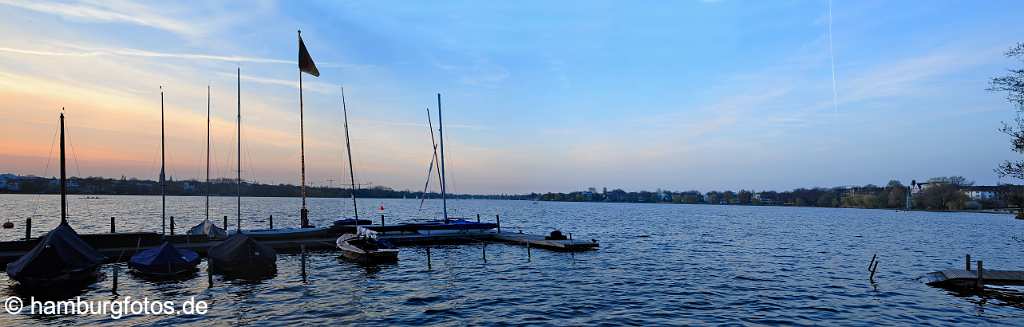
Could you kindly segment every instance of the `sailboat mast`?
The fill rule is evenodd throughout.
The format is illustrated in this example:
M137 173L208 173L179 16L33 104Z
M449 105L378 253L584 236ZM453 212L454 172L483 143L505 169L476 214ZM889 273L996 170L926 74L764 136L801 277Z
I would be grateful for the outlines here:
M164 93L160 85L161 93L161 170L160 174L161 194L161 201L162 212L161 216L162 220L162 234L166 234L166 199L165 160L165 150L164 105Z
M60 181L61 209L61 224L67 224L66 183L65 154L65 134L63 108L60 117Z
M305 168L304 155L304 124L303 109L304 105L303 100L302 75L302 70L300 66L298 74L299 76L300 102L300 146L301 184L300 191L302 199L302 206L300 210L300 227L304 228L308 227L308 212L306 198ZM301 31L298 31L298 37L301 45Z
M240 195L241 179L241 166L240 162L241 158L241 133L240 86L240 66L237 70L237 158L236 162L237 166L236 193L237 205L236 230L240 232L241 214L241 199Z
M353 204L353 208L355 221L355 225L359 226L357 204L355 192L356 188L356 184L354 178L354 170L351 151L349 132L347 116L347 109L343 85L341 88L343 108L344 122L346 145L346 150L347 150L350 172L351 187L350 191Z
M441 95L439 92L437 95L438 106L439 126L439 132L441 155L440 167L441 175L441 190L443 209L444 222L448 224L449 220L446 202L446 187L444 149L443 124L442 120L441 103Z
M208 84L208 97L207 124L206 147L206 179L205 183L206 188L205 201L205 217L208 222L209 219L209 204L210 182L210 110L210 102L211 104L210 95L210 87Z

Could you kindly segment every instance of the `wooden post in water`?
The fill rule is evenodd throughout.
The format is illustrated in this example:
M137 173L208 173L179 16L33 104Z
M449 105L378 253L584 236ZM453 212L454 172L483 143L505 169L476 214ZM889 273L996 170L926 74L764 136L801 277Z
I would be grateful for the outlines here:
M223 218L223 224L222 226L225 231L226 233L228 229L227 223L228 225L228 219L227 215L224 215Z
M500 217L500 216L501 215L496 214L496 219L497 231L500 235L501 232Z
M111 234L116 233L115 222L115 217L111 216L113 217L110 217L110 232Z
M170 230L170 235L175 235L175 227L174 216L170 216L169 224Z
M526 241L527 247L528 258L528 262L530 262L532 261L531 244L529 241Z
M570 252L571 258L574 264L575 261L574 256L575 249L573 247L573 242L572 233L568 233L568 237L569 243L567 247L567 248Z
M481 222L480 215L481 214L477 214L476 216L478 224L479 223Z
M274 229L273 219L273 215L269 215L269 220L268 218L269 224L269 229Z
M27 217L26 221L25 234L25 240L27 241L31 239L32 219Z
M486 248L487 243L485 242L482 247L482 255L483 261L485 264L487 263Z
M118 276L119 270L117 265L114 265L113 268L112 292L112 294L117 295L118 281Z
M984 288L983 274L984 270L983 265L983 261L978 259L977 264L977 275L976 288L980 290Z
M301 268L302 280L304 283L307 282L307 272L306 265L307 259L305 243L300 245L301 257Z
M965 269L966 271L970 271L971 269L971 258L970 254L967 254L966 256L965 265Z
M432 248L428 247L426 249L427 262L427 266L428 270L430 270L432 269L431 260L431 249Z
M385 214L382 213L380 217L381 217L381 226L384 226L385 224Z

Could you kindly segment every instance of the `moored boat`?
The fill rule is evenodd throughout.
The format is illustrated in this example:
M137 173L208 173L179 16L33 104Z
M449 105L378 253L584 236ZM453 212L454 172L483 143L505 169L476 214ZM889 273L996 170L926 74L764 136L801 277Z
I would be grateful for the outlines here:
M345 234L338 238L336 242L337 246L342 253L342 257L348 260L361 263L368 264L390 263L397 262L398 258L399 249L385 240L380 240L366 233L364 228L360 227L358 234Z
M247 277L256 277L270 275L276 272L276 252L270 247L260 243L242 233L235 233L219 244L211 248L208 253L208 258L214 272L230 276Z
M6 272L13 280L17 281L24 287L47 289L52 289L58 286L92 282L96 279L98 266L104 261L105 257L84 241L80 237L68 223L67 218L66 184L64 114L60 113L60 187L61 221L59 225L42 237L36 245L28 252L15 261L7 265Z
M185 249L179 249L167 241L158 247L141 251L132 256L129 261L129 267L139 274L155 277L169 277L185 275L196 272L196 268L200 261L199 255L193 251Z
M47 233L34 248L17 260L7 265L6 271L10 278L18 282L24 287L43 288L58 287L62 285L85 283L96 279L98 266L104 261L105 257L81 239L78 235L66 222L62 222L59 226Z

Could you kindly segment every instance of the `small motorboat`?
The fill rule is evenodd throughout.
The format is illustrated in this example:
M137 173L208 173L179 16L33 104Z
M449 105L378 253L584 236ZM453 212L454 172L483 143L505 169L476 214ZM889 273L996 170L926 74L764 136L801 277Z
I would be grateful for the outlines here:
M260 243L243 233L235 233L217 245L211 248L208 253L208 258L214 272L229 275L243 277L257 277L276 274L276 252L270 247Z
M375 234L362 227L358 227L357 234L345 234L338 238L336 242L337 247L342 251L342 256L346 259L352 261L366 264L389 263L397 262L398 258L399 249L385 240L381 240L372 236Z
M139 274L155 277L169 277L186 275L196 272L196 268L200 261L199 255L193 251L185 249L179 249L170 243L166 241L158 247L141 251L132 256L129 261L129 267Z
M204 235L211 239L222 239L227 238L227 234L225 230L217 226L208 219L205 219L204 221L191 228L187 233L189 235Z
M96 279L98 266L104 261L105 257L84 241L79 236L65 221L42 237L35 247L15 261L7 265L6 271L10 278L19 282L23 287L40 288L51 288L88 282Z

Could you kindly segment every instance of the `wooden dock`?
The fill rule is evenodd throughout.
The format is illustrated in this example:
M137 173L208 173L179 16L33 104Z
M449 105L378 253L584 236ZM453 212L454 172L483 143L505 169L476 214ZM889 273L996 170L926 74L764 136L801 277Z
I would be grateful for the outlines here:
M969 270L951 269L926 274L927 284L935 286L960 287L968 288L977 286L979 278L977 270ZM983 271L981 278L982 285L1024 285L1024 271L1002 270L986 270Z
M211 239L203 235L162 235L150 232L133 233L81 234L82 239L108 258L108 261L127 261L135 252L159 246L166 239L178 247L195 251L201 255L205 255L206 251L220 242L220 239ZM441 244L460 244L482 242L499 242L539 248L556 251L571 252L593 250L599 246L596 240L547 240L545 236L518 233L492 232L471 236L456 234L400 234L382 237L399 246ZM284 253L298 253L303 246L309 250L332 250L336 248L336 239L344 231L336 231L330 235L322 233L300 238L282 238L266 236L257 236L258 241ZM35 238L30 240L0 242L0 265L14 261L33 248L39 239Z
M578 240L550 240L541 235L537 235L517 233L506 233L495 233L491 235L491 240L512 244L517 244L557 251L572 252L594 250L599 246L597 240L588 240L584 241Z

